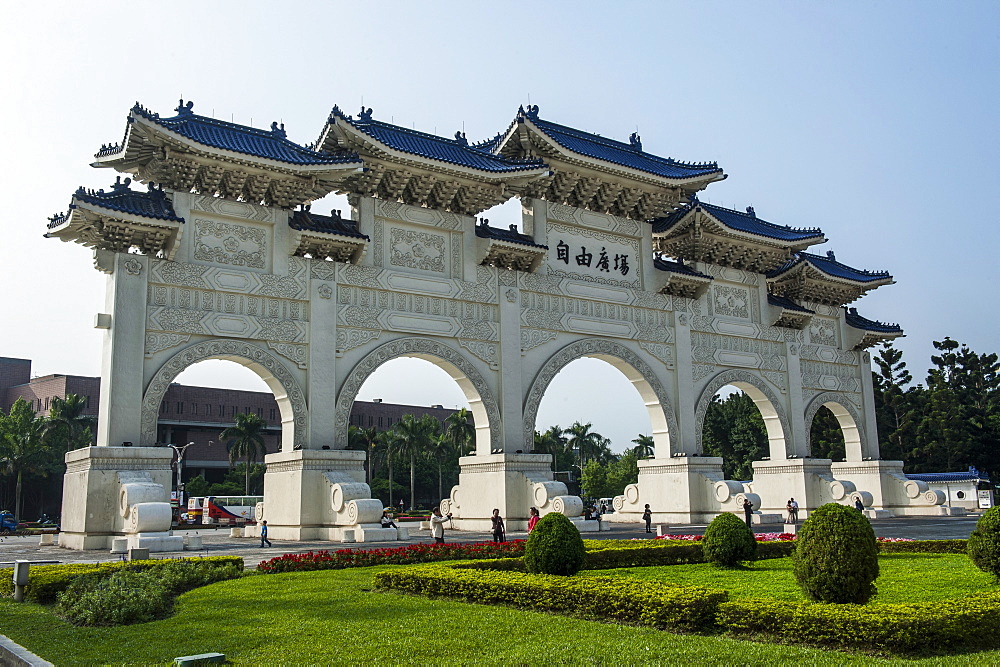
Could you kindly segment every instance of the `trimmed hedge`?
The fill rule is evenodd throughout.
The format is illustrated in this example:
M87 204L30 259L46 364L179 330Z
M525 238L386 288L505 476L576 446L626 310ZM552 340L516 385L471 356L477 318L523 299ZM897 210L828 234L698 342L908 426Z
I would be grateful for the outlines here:
M964 554L969 540L911 540L907 542L878 542L879 553L888 554Z
M739 563L756 560L757 554L757 544L753 532L748 525L734 514L728 512L716 516L708 526L701 544L706 560L717 566L726 567L733 567Z
M523 574L518 572L478 571L439 565L431 565L379 572L374 576L377 588L397 590L409 593L452 598L473 602L544 611L568 613L590 619L603 620L613 619L665 629L690 630L704 630L713 627L718 605L728 599L727 592L699 587L680 586L661 582L636 581L613 578L577 578L555 575Z
M585 548L578 529L569 518L559 512L551 512L539 520L529 535L525 547L524 558L525 566L529 572L543 574L569 576L576 574L584 562Z
M312 571L393 564L418 564L448 560L487 559L518 557L524 554L525 540L515 540L504 543L485 542L479 543L417 544L399 547L368 549L342 549L334 551L312 551L300 554L287 554L263 561L258 566L258 572L266 574Z
M805 521L795 542L796 546L792 558L795 578L808 598L817 602L864 604L876 593L875 582L879 574L878 547L873 529L869 521L854 508L834 503L827 503L814 510Z
M55 603L59 593L65 591L74 580L81 576L96 573L110 574L123 569L137 570L161 567L169 563L179 561L187 561L199 563L212 563L220 567L236 565L243 570L243 559L239 556L218 556L204 558L125 561L116 561L93 564L64 564L32 566L29 571L29 582L25 590L25 600L45 604ZM0 568L0 596L12 597L14 592L12 577L13 572L12 568Z
M968 540L967 548L969 557L980 570L1000 577L1000 507L992 507L978 519L975 530L971 534Z
M754 636L798 643L845 648L890 651L904 653L964 649L987 649L1000 647L1000 635L996 631L996 619L1000 614L1000 593L982 593L958 599L924 603L872 605L828 604L751 599L724 602L718 606L717 624L734 635Z

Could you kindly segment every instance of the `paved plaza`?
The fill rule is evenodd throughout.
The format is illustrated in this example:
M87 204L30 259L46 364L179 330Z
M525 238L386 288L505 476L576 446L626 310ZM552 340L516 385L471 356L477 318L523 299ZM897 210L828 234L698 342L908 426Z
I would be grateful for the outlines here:
M272 541L273 548L259 548L260 538L231 538L229 528L214 529L195 529L174 531L175 535L198 535L202 537L203 549L196 551L170 552L152 555L156 558L232 555L240 555L248 568L255 568L260 561L284 554L323 550L380 548L432 542L429 531L411 530L409 540L394 542L345 544L323 541ZM965 539L974 530L978 514L962 517L906 517L874 521L873 526L877 536L919 539ZM104 562L118 560L122 557L103 551L81 551L65 549L55 546L40 546L38 536L0 537L0 567L9 567L14 560L23 560L68 563L73 562ZM641 525L605 524L610 530L597 533L584 533L584 539L650 539ZM489 532L463 531L455 530L446 532L446 541L465 543L492 540ZM707 525L670 525L670 534L703 534ZM781 531L781 523L772 526L755 526L755 532ZM524 539L528 535L523 532L512 532L507 534L509 540Z

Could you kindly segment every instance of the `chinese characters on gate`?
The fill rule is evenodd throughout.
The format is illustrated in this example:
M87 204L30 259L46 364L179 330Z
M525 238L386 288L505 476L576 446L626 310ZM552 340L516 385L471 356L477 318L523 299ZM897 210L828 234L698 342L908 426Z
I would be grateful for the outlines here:
M585 246L580 246L580 253L573 257L577 266L592 267L604 272L619 271L623 277L629 273L628 254L615 254L612 269L610 257L606 251L606 248L602 247L595 264L593 253L588 252ZM560 239L556 247L557 261L570 265L570 246Z

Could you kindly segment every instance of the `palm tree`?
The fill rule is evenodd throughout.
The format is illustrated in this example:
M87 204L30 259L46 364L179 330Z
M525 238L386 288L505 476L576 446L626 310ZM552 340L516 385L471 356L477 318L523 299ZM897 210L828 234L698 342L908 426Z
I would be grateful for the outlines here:
M251 463L256 461L266 450L263 434L267 422L257 414L249 413L235 415L235 425L226 428L220 434L220 439L226 440L226 446L231 466L239 457L246 460L246 475L245 494L250 495L249 483Z
M567 437L566 442L568 447L579 452L579 465L581 469L584 467L588 458L595 458L600 454L601 446L605 440L601 435L590 430L593 427L591 423L582 424L576 421L572 426L565 430L564 432Z
M373 473L372 466L374 459L375 448L379 441L379 431L374 427L367 428L355 426L349 426L348 437L348 449L358 450L366 452L366 479L370 486Z
M406 414L392 427L396 434L395 443L397 450L401 457L409 459L410 469L410 510L415 509L415 481L416 461L417 457L430 451L432 440L440 432L440 421L429 415L425 415L418 419L411 414Z
M438 472L438 500L443 499L443 470L444 462L446 461L457 453L461 454L462 449L455 446L446 432L437 435L431 439L431 452L437 462Z
M475 443L476 431L475 426L472 421L470 410L462 408L451 414L445 421L445 429L443 435L455 450L461 454L467 453L470 447Z
M394 429L378 432L376 446L374 452L378 459L386 463L388 471L388 506L395 507L392 500L393 484L393 461L399 457L399 439L398 434Z
M48 450L44 436L45 418L36 416L33 410L23 398L19 398L11 408L9 414L5 417L0 410L0 468L7 474L16 475L15 492L15 518L22 520L22 482L24 473L45 472L45 461Z
M44 428L44 436L49 443L61 440L60 444L68 450L89 446L97 421L96 417L83 414L86 407L86 398L76 394L67 394L65 398L53 397L50 408L49 416Z
M639 434L637 438L631 441L636 445L632 450L637 458L642 459L649 458L655 455L655 446L652 436L641 434Z

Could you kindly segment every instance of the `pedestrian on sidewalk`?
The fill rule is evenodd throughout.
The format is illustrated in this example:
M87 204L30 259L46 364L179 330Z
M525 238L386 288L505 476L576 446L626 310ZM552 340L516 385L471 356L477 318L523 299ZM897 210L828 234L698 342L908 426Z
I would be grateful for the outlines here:
M529 510L529 516L527 532L530 533L538 522L540 517L539 510L535 507L531 507Z
M748 498L745 498L743 502L743 508L745 515L745 520L747 527L752 529L752 524L753 506L751 502Z
M261 539L261 548L265 548L265 542L267 547L273 546L268 538L268 530L267 521L263 520L261 523L260 535Z
M500 510L495 508L491 517L492 525L493 541L499 543L503 543L506 541L505 536L505 527L504 522L500 514Z
M645 523L645 533L652 533L651 526L651 509L649 504L645 504L644 510L642 516Z
M442 515L439 506L435 506L430 517L430 523L431 535L436 543L441 544L445 544L444 535L444 531L443 524L451 519L452 515L450 512L446 515Z

